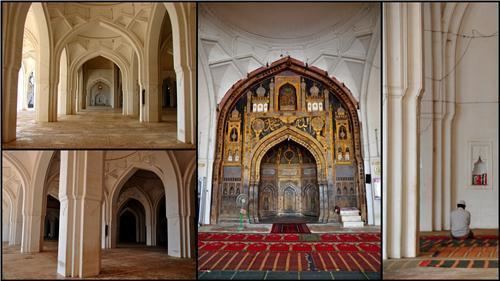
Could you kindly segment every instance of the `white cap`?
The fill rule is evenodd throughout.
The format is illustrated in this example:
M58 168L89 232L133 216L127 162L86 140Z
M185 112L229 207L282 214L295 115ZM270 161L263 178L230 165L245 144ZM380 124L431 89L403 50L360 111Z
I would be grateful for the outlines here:
M462 205L466 205L464 200L460 200L459 202L458 200L458 204Z

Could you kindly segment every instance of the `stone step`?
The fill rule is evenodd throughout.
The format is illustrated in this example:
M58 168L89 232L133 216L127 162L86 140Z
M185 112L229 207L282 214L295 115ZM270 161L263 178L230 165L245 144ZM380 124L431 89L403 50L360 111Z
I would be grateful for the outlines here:
M341 216L348 215L359 215L359 210L341 210L340 213Z
M347 221L343 222L343 224L344 229L346 227L364 227L364 222L362 221Z
M352 222L361 221L361 216L357 215L353 216L347 216L343 215L345 216L341 216L342 222Z

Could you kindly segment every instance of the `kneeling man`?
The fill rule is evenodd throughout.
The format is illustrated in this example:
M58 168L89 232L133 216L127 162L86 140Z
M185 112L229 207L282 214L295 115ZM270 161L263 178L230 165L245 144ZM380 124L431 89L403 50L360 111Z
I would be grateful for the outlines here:
M457 209L453 210L451 213L451 234L452 238L457 239L473 239L473 234L469 227L470 225L470 213L465 208L465 200L460 200L457 205Z

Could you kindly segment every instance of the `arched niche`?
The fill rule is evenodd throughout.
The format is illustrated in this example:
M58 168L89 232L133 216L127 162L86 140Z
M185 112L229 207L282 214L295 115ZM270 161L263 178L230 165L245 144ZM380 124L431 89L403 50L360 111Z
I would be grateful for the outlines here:
M355 206L362 212L362 219L366 221L367 215L361 140L361 132L358 114L358 103L348 88L334 77L329 77L327 72L316 67L311 66L290 57L286 57L249 73L246 79L240 80L231 87L218 105L215 156L213 175L211 222L216 223L220 221L235 219L238 215L237 211L221 214L225 204L230 204L231 199L224 199L223 189L228 185L238 185L249 197L248 211L251 222L258 223L258 186L261 179L260 170L261 159L269 149L278 143L287 140L292 140L305 147L313 156L317 165L318 190L320 201L319 222L333 222L337 219L332 209L337 199L334 188L336 182L343 179L353 183L356 189ZM242 141L234 141L227 135L229 126L249 128L241 131L239 137ZM350 148L350 157L341 161L335 159L337 147ZM238 157L243 161L228 161L225 156L230 151L243 151L246 157ZM348 135L347 139L339 139L337 130L340 125L348 126ZM254 105L267 105L268 112L253 111ZM282 95L290 97L285 108L280 108L280 99Z
M319 196L319 187L318 183L322 179L318 179L317 164L313 155L304 147L292 140L285 140L275 145L268 150L261 161L260 168L260 180L258 184L256 197L258 198L258 213L259 221L264 222L282 221L284 218L289 221L293 220L307 222L317 222L320 211ZM289 194L293 193L293 197Z
M111 88L109 84L101 80L94 82L90 87L87 98L87 106L110 107L112 106L112 97Z
M148 220L146 217L146 209L149 206L144 206L144 203L139 201L134 198L129 198L119 206L117 214L117 225L116 238L117 243L124 244L136 243L139 244L147 244Z
M297 101L298 103L297 95L297 91L295 87L289 83L286 83L280 87L279 90L278 100L279 102L279 110L284 111L293 111L297 110Z

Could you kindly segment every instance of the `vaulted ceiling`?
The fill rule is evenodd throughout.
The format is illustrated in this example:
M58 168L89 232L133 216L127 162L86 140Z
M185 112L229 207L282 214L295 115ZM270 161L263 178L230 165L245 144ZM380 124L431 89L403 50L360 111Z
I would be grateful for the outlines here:
M203 53L200 60L208 65L217 101L221 99L230 87L249 72L288 55L325 70L346 84L358 99L361 92L364 71L371 49L375 49L380 39L378 34L380 15L379 4L359 3L231 3L201 3L199 9L199 47Z
M147 29L151 19L154 3L89 3L67 2L60 2L56 3L44 3L45 14L52 33L54 46L66 47L68 59L71 62L85 54L100 51L110 52L129 64L132 63L137 51L143 49L147 40ZM35 16L40 17L40 14L35 14L31 8L25 26L25 38L34 33L33 40L25 40L26 57L32 54L32 50L37 48L37 38L41 37ZM171 29L169 21L165 32L170 35Z

